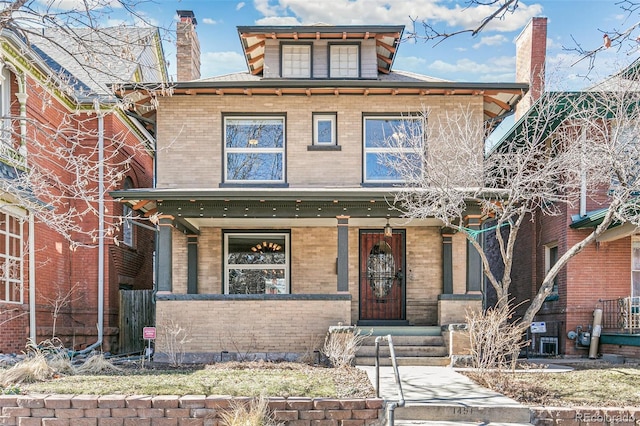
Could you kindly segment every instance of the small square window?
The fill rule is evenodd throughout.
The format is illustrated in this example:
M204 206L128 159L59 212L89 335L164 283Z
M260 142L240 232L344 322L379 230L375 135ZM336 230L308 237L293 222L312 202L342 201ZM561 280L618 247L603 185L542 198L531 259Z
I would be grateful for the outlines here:
M335 44L330 46L330 78L358 78L360 73L359 62L359 45L347 44Z
M282 69L281 73L283 78L311 78L311 45L306 44L300 45L290 44L282 45L281 52L282 59L281 63Z
M336 113L332 114L313 114L313 144L326 146L331 145L337 145L336 134Z

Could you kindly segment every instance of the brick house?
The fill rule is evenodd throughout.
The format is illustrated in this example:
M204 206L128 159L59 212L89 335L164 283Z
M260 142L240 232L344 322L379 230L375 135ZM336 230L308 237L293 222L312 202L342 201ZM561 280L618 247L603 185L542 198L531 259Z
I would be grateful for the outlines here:
M528 351L534 355L588 356L589 352L595 309L604 310L599 353L617 354L636 358L640 357L640 301L640 282L638 269L640 264L640 238L634 225L616 223L597 238L596 243L588 246L565 266L555 279L552 292L546 299L535 318L536 322L544 323L544 327L539 327L538 332L529 334L532 344ZM527 302L536 295L547 272L566 251L591 233L602 222L604 207L610 202L607 193L610 188L602 188L602 192L585 195L575 207L560 206L560 214L551 216L535 212L535 220L525 220L519 232L514 254L514 264L519 266L513 270L511 292L516 304L524 302L520 309L528 307ZM633 87L637 90L637 62L630 67L587 90L607 92ZM542 78L532 82L530 93L532 98L528 106L533 105L504 136L500 144L513 137L524 127L529 114L535 114L537 100L544 91ZM531 56L535 68L544 69L544 43L546 31L538 17L532 22L539 27L533 33L533 45L539 45L539 52ZM555 140L555 134L562 128L563 120L555 119L545 132L548 143ZM565 96L577 96L574 92Z
M0 285L0 352L20 352L29 337L38 343L55 335L69 348L99 347L105 351L118 351L119 289L152 289L154 232L134 225L135 221L123 217L131 213L105 193L116 185L124 187L152 186L153 166L153 134L146 122L118 108L107 83L114 81L168 81L158 30L120 27L103 33L77 32L78 40L53 30L44 29L45 39L31 35L29 46L18 33L4 29L0 35L2 54L0 88L0 104L3 119L0 164L1 173L0 248L3 270ZM131 60L117 60L107 50L128 47ZM79 177L85 172L86 199L77 195ZM86 168L74 167L86 160ZM111 179L118 173L123 179Z
M237 28L249 71L201 79L198 71L199 53L193 12L182 10L178 30L178 79L169 94L157 96L157 186L112 192L144 214L159 220L157 317L158 327L168 323L186 330L190 338L184 346L187 361L219 360L223 353L260 353L268 357L285 357L318 349L330 325L442 325L463 322L466 307L481 307L482 272L478 260L463 236L450 234L436 219L406 220L393 204L394 189L403 184L399 176L380 162L389 150L386 137L403 125L423 130L428 125L418 113L427 106L435 114L468 105L486 125L510 112L529 85L521 83L484 83L447 81L392 69L405 27L388 25L337 26L242 26ZM141 100L155 93L141 85L128 85L121 92ZM164 351L168 341L160 332L156 352ZM469 211L469 226L479 225L479 216ZM478 140L478 156L483 155L483 141Z

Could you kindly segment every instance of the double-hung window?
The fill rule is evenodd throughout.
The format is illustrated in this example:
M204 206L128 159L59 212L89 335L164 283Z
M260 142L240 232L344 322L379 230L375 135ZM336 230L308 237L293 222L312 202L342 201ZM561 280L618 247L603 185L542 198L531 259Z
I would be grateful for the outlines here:
M545 272L548 273L551 268L555 265L558 259L558 247L557 243L556 243L545 246ZM553 282L551 293L546 297L546 301L552 301L558 299L558 276L556 275Z
M330 78L358 78L360 74L359 45L355 44L329 44L330 56Z
M225 294L286 294L290 292L289 281L289 234L281 232L271 233L226 233L224 237L225 245Z
M363 161L364 167L364 183L402 183L421 174L424 145L424 119L418 116L402 117L379 116L371 117L364 116L364 157ZM411 172L411 176L406 175Z
M311 78L311 44L283 44L281 47L281 56L282 78Z
M24 274L23 267L23 219L1 211L0 216L0 263L1 267L0 274L0 301L14 303L23 303L23 278Z
M224 183L285 183L285 118L281 116L261 116L259 117L224 117Z

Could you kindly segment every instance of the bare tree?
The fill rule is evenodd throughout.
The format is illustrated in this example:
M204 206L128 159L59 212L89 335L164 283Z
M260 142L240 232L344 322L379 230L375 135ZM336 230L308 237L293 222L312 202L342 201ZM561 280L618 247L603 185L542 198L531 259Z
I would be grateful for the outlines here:
M568 208L574 208L586 199L592 200L602 207L602 222L580 241L567 249L545 276L537 293L528 306L521 323L523 328L527 327L552 289L554 278L564 266L615 222L640 225L640 211L637 199L640 189L640 102L637 71L634 75L622 74L587 92L545 93L512 132L488 153L483 155L484 128L481 118L469 108L464 107L440 116L424 110L423 115L428 124L425 136L408 137L402 148L385 160L404 177L405 185L395 199L407 218L437 218L447 227L464 235L479 253L486 278L496 292L498 308L509 306L510 300L515 245L524 221L563 213ZM495 268L487 250L481 243L482 234L489 235L489 231L500 253L501 268ZM473 229L465 224L465 215L480 214L487 223L482 230ZM389 145L398 146L396 141L389 137Z

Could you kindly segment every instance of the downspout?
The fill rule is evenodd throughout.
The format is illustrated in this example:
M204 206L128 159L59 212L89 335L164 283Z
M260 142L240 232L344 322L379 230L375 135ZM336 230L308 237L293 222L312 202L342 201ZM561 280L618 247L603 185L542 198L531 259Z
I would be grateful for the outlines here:
M582 145L581 146L581 179L580 198L580 202L579 213L580 217L586 217L587 191L587 183L585 162L584 155L584 146L586 142L586 130L583 126L581 138Z
M104 116L100 109L99 100L94 100L94 108L96 112L98 120L98 215L99 224L98 231L98 302L97 324L98 334L96 342L92 344L83 350L76 352L78 354L82 354L87 353L102 345L103 339L104 315L104 253L105 249L104 244Z
M36 344L36 299L35 276L36 271L35 262L35 227L34 225L35 221L33 212L29 212L28 222L29 244L28 242L29 248L29 321L30 339L32 343Z

